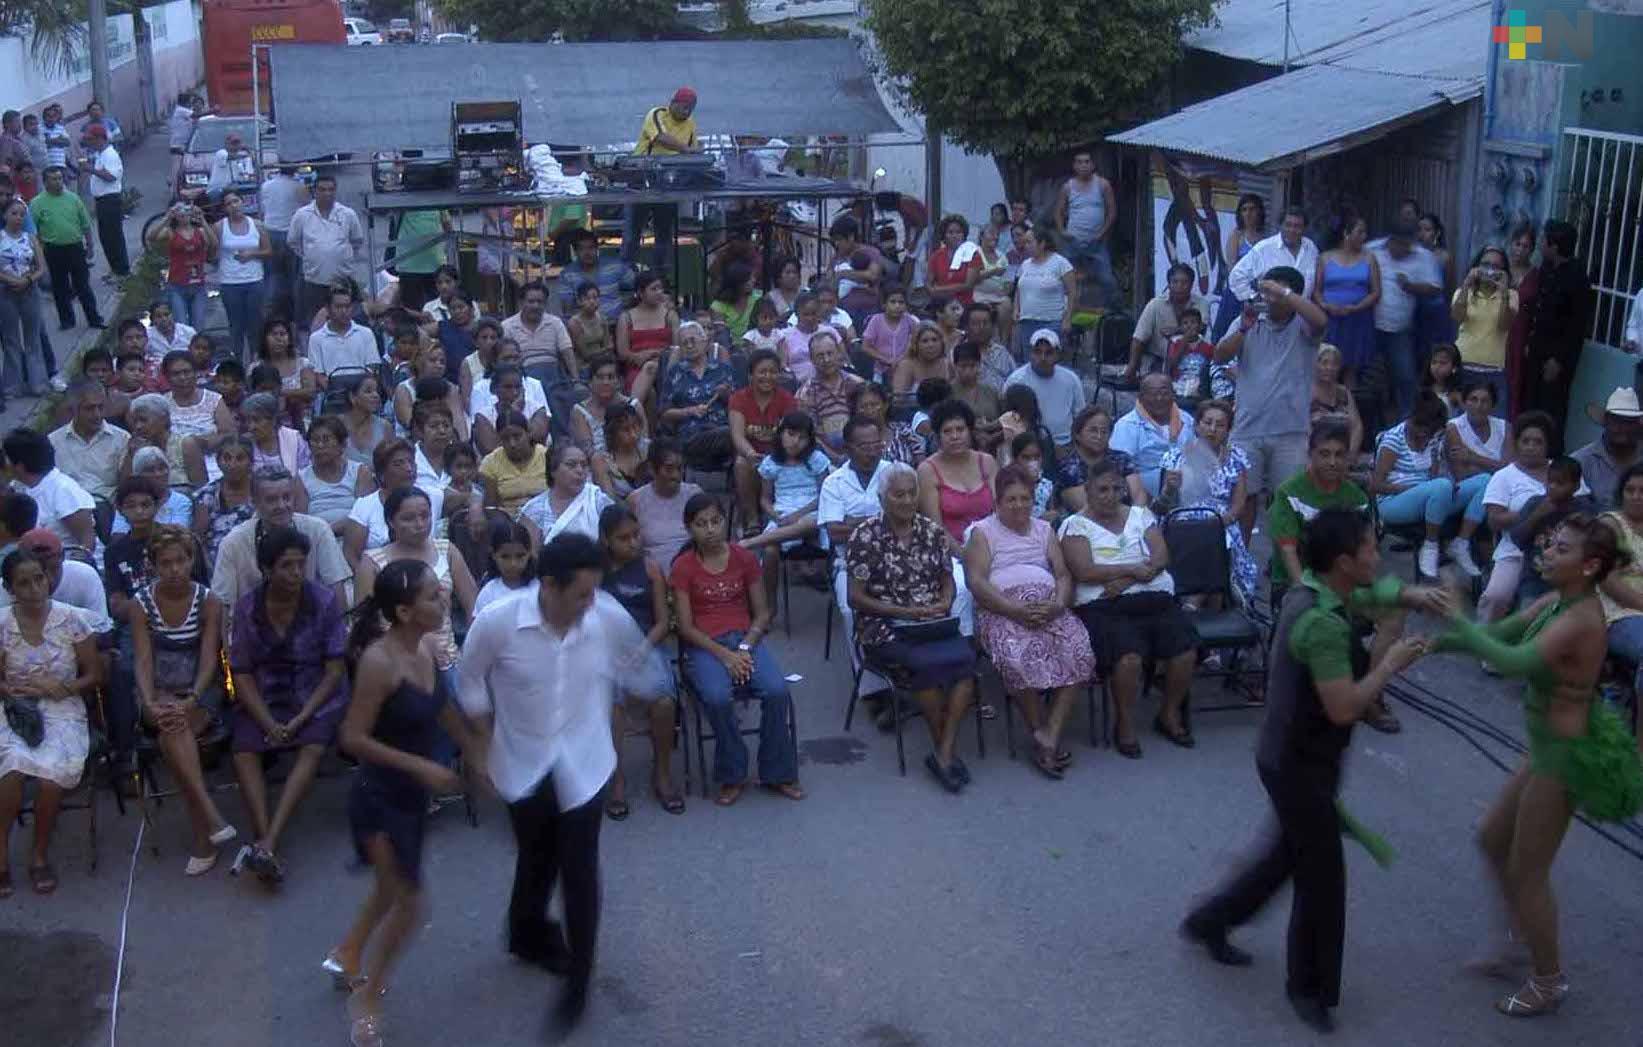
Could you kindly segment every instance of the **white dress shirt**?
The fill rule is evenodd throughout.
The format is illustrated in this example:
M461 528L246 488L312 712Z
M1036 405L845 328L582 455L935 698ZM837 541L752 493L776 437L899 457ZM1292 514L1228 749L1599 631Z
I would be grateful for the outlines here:
M1317 247L1309 237L1303 237L1298 251L1293 252L1284 244L1281 235L1273 235L1258 242L1238 261L1229 274L1229 285L1240 301L1246 301L1255 294L1254 286L1267 271L1276 266L1290 266L1299 270L1305 282L1304 294L1310 294L1314 282L1319 254Z
M113 176L113 180L104 180L94 175L90 176L90 193L95 198L111 195L117 195L123 192L123 164L117 150L111 145L107 145L89 158L88 171L101 168Z
M346 205L334 203L329 214L321 214L316 203L310 202L295 210L288 229L288 247L301 261L302 280L312 284L329 284L344 276L350 276L357 256L366 243L364 229L355 211Z
M528 795L551 773L559 810L567 811L587 803L607 782L617 766L609 715L618 692L617 676L631 669L646 649L644 638L631 616L606 592L596 589L594 602L576 625L558 634L542 619L537 582L488 606L469 628L458 667L457 702L470 717L494 716L488 771L498 793L510 804Z
M829 544L827 524L840 523L852 517L875 517L881 514L882 507L879 495L879 487L887 461L880 459L867 483L863 485L854 467L848 461L831 472L824 480L819 491L817 507L817 522L824 547ZM836 566L836 570L843 571L842 556Z

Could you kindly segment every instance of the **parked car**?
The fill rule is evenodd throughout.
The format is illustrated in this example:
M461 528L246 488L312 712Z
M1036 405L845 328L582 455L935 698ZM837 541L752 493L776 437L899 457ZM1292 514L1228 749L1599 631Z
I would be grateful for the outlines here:
M409 19L403 18L394 18L390 20L386 36L388 43L415 43L415 31Z
M215 154L224 147L229 133L238 133L248 151L234 163L234 186L240 191L247 214L258 213L258 166L250 155L257 143L256 118L249 116L204 116L197 121L179 165L172 199L192 203L201 201L206 191ZM273 125L263 118L261 126L262 165L270 165L278 162Z
M464 44L472 42L467 34L458 32L446 32L438 34L435 38L434 43L439 45L450 44Z
M343 18L347 46L381 46L384 42L383 36L374 24L367 19L359 18Z

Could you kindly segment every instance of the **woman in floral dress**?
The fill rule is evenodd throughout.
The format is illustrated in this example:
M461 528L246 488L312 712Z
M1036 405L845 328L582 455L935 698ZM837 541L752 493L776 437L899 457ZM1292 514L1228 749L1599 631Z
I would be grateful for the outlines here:
M1200 405L1195 426L1196 441L1185 448L1167 450L1160 463L1164 473L1165 505L1156 507L1161 511L1173 508L1207 509L1219 514L1225 526L1232 578L1235 590L1244 606L1252 606L1257 578L1257 566L1245 539L1240 522L1247 499L1245 477L1251 465L1244 452L1229 441L1234 409L1227 401L1211 400ZM1190 489L1183 489L1183 461L1203 456L1205 451L1213 453L1216 464L1207 476L1207 488L1202 480L1193 482Z

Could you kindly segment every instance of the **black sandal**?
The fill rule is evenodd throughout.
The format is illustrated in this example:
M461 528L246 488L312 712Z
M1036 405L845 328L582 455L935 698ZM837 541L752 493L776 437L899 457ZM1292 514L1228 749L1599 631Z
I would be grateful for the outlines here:
M1065 768L1057 763L1054 750L1035 741L1033 765L1044 776L1053 780L1062 780L1065 776Z
M1190 749L1195 747L1196 741L1192 734L1183 726L1171 731L1160 714L1153 719L1153 731L1178 747Z
M683 814L685 810L685 802L681 795L675 794L665 794L659 790L653 788L653 793L658 803L667 813L675 815Z
M612 799L605 802L605 813L612 821L621 821L626 819L630 813L630 809L625 800L618 800Z
M1142 756L1142 749L1138 742L1125 742L1115 740L1114 747L1118 754L1129 759L1140 759Z

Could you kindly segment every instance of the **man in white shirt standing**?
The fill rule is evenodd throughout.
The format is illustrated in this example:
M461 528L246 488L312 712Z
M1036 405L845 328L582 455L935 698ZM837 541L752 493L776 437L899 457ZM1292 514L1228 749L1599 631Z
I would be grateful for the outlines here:
M320 388L325 387L332 372L342 368L374 368L382 361L374 332L353 320L354 297L350 285L340 283L329 290L326 302L327 322L310 334L307 354Z
M538 559L536 584L489 605L469 628L458 670L457 702L474 723L483 748L473 770L487 775L508 806L518 852L507 920L507 951L567 979L553 1016L563 1030L575 1025L584 1013L593 966L599 918L598 841L603 811L602 793L616 766L610 712L617 695L617 677L635 667L646 654L644 635L620 604L600 587L604 560L599 545L583 535L567 532L545 545ZM564 931L547 914L555 884L563 881Z
M90 174L90 190L94 203L94 212L103 253L114 279L129 276L129 262L123 227L123 165L120 155L110 142L106 128L101 123L92 123L84 131L89 150L85 165Z
M259 202L264 226L268 232L272 254L268 264L270 276L269 304L285 303L287 310L291 307L291 295L297 276L292 255L288 248L288 234L295 212L309 201L309 187L295 176L291 167L281 165L268 168L268 172L259 189Z
M1377 352L1387 361L1391 399L1395 401L1400 419L1410 411L1423 367L1415 337L1416 312L1419 298L1442 293L1442 276L1436 259L1428 249L1416 242L1413 228L1399 226L1389 236L1366 244L1379 266L1381 294L1373 310Z
M1228 277L1229 285L1240 301L1247 302L1256 296L1258 282L1272 269L1279 266L1290 266L1301 272L1305 285L1302 296L1310 296L1319 256L1315 243L1305 235L1307 220L1304 210L1295 205L1284 209L1278 234L1257 242L1233 268Z
M305 329L319 308L329 300L330 286L340 280L352 279L354 265L366 241L363 227L355 210L336 201L337 187L335 176L321 173L314 181L313 200L295 211L288 229L287 246L301 263L301 283L297 298L296 324Z

